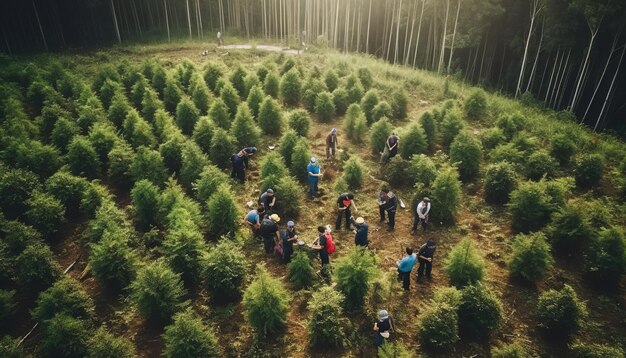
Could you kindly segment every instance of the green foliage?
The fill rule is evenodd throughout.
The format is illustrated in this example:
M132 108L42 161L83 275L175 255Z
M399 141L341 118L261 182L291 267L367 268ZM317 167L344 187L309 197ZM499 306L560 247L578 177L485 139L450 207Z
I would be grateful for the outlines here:
M364 87L359 79L353 75L347 78L346 84L346 88L348 93L348 103L352 104L353 103L360 103L361 100L365 91Z
M30 244L38 242L42 239L42 235L32 227L16 220L12 221L1 219L0 222L0 234L3 238L3 242L0 245L0 252L5 252L14 256L18 255L20 253ZM7 259L5 262L12 261ZM0 278L6 276L0 275ZM0 265L0 267L6 267L1 265Z
M626 244L623 232L614 227L612 227L601 231L597 239L591 241L586 264L586 271L591 281L600 288L609 290L614 289L619 286L622 276L626 271Z
M261 105L259 110L258 121L263 133L270 135L279 135L282 127L282 116L280 107L277 101L270 97L266 96Z
M496 122L496 126L502 130L505 136L508 140L512 139L515 135L525 127L526 119L524 115L519 112L517 112L508 116L501 116Z
M163 159L158 151L141 146L137 150L129 169L131 177L134 181L146 179L150 181L157 186L161 186L167 177L166 169L164 164Z
M227 133L224 129L220 128L216 128L213 133L209 153L209 157L218 167L222 168L226 168L230 166L230 160L231 156L236 149L235 144L235 139Z
M51 142L58 148L63 152L66 152L66 148L74 136L75 136L79 133L80 129L75 122L65 118L60 118L54 125L53 129L51 133Z
M418 335L423 346L430 350L437 351L444 350L458 341L458 316L456 308L444 303L436 303L425 310L421 316Z
M551 155L563 166L569 164L571 158L576 151L576 147L574 143L567 134L558 134L552 137L550 151Z
M217 339L214 332L199 318L190 310L178 313L174 316L174 320L172 324L166 327L163 336L165 346L162 356L171 358L180 357L220 357Z
M573 334L579 330L586 315L587 311L584 303L579 300L578 296L572 287L566 284L560 291L551 289L541 294L537 304L537 317L539 322L538 326L548 334L556 338L568 339Z
M272 277L263 266L258 265L256 271L258 272L257 276L248 287L245 291L243 301L246 309L248 321L258 334L263 337L267 337L275 334L283 330L286 324L290 298L288 293L281 282L277 279Z
M222 184L217 189L210 197L207 203L207 223L211 233L211 237L216 238L227 236L233 239L239 228L238 222L240 219L240 214L235 202L235 198L227 184Z
M256 85L251 88L248 95L247 100L248 105L255 119L258 117L260 106L265 96L260 86Z
M260 131L254 120L251 112L246 102L242 102L239 106L233 123L230 130L231 135L235 138L239 147L256 146L259 144L260 136Z
M195 125L199 117L199 112L194 103L189 99L189 98L185 97L181 99L176 108L176 123L183 133L187 135L191 135L193 131Z
M164 108L163 103L159 100L158 95L153 89L147 88L144 93L141 105L141 112L144 118L145 118L150 122L154 122L156 111Z
M66 215L73 215L77 214L81 202L88 187L89 182L84 178L74 176L66 172L59 171L49 178L46 182L47 191L59 200L64 206L66 211Z
M505 161L489 165L486 170L484 182L485 200L488 202L496 204L503 204L508 202L510 193L516 188L516 179L515 168L508 162Z
M145 91L149 86L147 81L143 75L139 75L139 76L132 86L130 93L130 98L132 103L136 109L141 110L142 106L142 100L144 96Z
M339 78L336 72L331 68L326 73L324 79L326 86L330 92L332 92L339 87Z
M441 124L441 130L443 142L444 147L449 148L454 139L465 127L464 121L462 119L460 114L457 110L453 110L446 113Z
M347 345L347 336L346 327L349 322L347 318L343 317L343 311L342 307L344 299L343 295L331 287L325 286L313 293L307 305L310 313L310 319L308 323L308 329L309 339L311 346L338 347Z
M478 339L483 339L488 337L492 331L498 327L502 318L502 306L501 302L491 290L480 284L465 286L461 291L461 300L458 309L459 325L459 329L462 335Z
M26 214L27 222L40 232L44 237L48 237L56 233L59 229L64 220L64 216L65 210L61 202L51 195L36 190L26 202L29 208Z
M435 179L437 175L437 169L434 161L427 156L423 154L416 154L411 157L409 165L409 175L411 179L412 183L409 184L421 183L426 187L430 187L431 184Z
M214 130L216 126L214 122L207 116L202 116L196 123L193 133L192 137L196 144L201 148L203 152L208 154L210 151L210 146ZM178 143L182 143L181 138L177 136L170 140L170 141L174 140Z
M263 90L265 94L274 98L278 98L280 80L275 70L271 70L265 77L263 85Z
M343 168L343 178L348 186L351 190L362 188L364 180L365 167L360 159L356 156L353 156L345 162Z
M350 139L354 140L355 138L354 131L357 121L360 117L364 117L364 115L359 104L351 104L348 109L345 117L344 118L343 124L345 132Z
M388 102L384 101L381 101L373 108L372 113L372 121L376 122L377 121L383 118L393 118L393 111L391 107Z
M506 140L504 133L500 128L495 127L489 129L482 133L481 139L484 149L492 149L504 143Z
M506 161L516 166L521 168L523 162L526 157L524 153L515 147L514 143L507 143L499 145L491 151L489 156L492 163L496 163Z
M453 247L445 262L445 270L449 277L451 283L457 287L461 287L474 284L482 280L484 276L485 266L484 260L480 253L470 239L466 238Z
M116 93L113 97L111 104L109 107L107 112L109 120L119 129L131 108L125 96L121 93Z
M46 244L34 243L27 246L19 256L15 259L15 281L23 288L37 292L45 289L51 286L61 275L61 270L52 252Z
M554 213L551 224L548 230L548 234L554 249L556 253L570 253L578 251L585 245L595 238L596 233L591 224L589 217L582 212L579 207L572 205L568 205L558 212Z
M254 87L259 87L260 89L261 83L256 73L252 72L247 74L244 80L245 84L245 91L243 94L242 99L249 96L250 90Z
M315 271L311 263L311 261L307 253L302 251L297 251L290 262L287 267L287 278L293 289L297 290L306 289L312 286L315 278Z
M203 82L199 82L194 88L191 96L194 103L199 112L200 115L206 115L208 112L209 104L211 96L207 87Z
M217 81L221 78L223 74L222 67L212 62L207 65L203 77L205 82L209 89L215 93L217 93L216 88Z
M181 90L173 79L169 78L166 80L166 84L163 93L163 100L166 110L171 113L174 114L182 95Z
M390 342L386 339L380 347L379 346L377 352L379 358L408 358L412 357L412 355L402 342L396 341L398 342Z
M206 288L212 299L218 302L228 302L239 297L241 288L244 282L246 273L246 258L240 246L236 243L227 239L221 239L205 256L203 262L204 266L203 271L203 276Z
M303 89L302 98L302 102L304 106L308 111L313 112L315 107L315 102L318 94L322 92L327 91L325 84L321 81L317 79L310 79L309 82L304 85Z
M8 323L7 321L15 312L16 305L14 297L16 291L8 291L0 288L0 322L4 325Z
M280 83L280 94L283 100L286 104L290 106L294 106L298 104L300 100L301 93L300 92L302 85L300 74L296 68L292 68L282 76Z
M380 100L379 100L377 91L372 89L372 90L367 91L361 100L361 108L363 109L363 113L365 113L365 117L367 120L367 124L372 124L374 121L374 109Z
M491 353L492 358L524 358L529 356L528 354L522 347L519 343L516 342L509 344L499 348L492 348Z
M91 318L94 312L94 305L91 299L86 292L84 292L79 283L73 279L68 277L58 281L51 287L40 293L33 311L33 318L39 321L46 321L57 315L67 315L65 316L81 319L87 319Z
M291 157L291 165L290 170L292 175L296 177L300 182L307 182L308 174L306 169L311 157L311 155L308 149L306 141L304 139L300 139L294 147Z
M576 167L574 171L576 183L578 187L586 189L598 186L603 176L604 166L604 159L602 155L599 154L583 155L576 161Z
M289 127L295 131L298 136L307 137L310 125L310 121L308 113L304 110L300 109L296 109L289 114L287 119Z
M93 125L89 133L89 140L96 152L97 152L99 161L104 164L108 164L108 154L120 139L117 135L116 130L112 125L107 122L98 122Z
M324 123L329 122L335 114L335 106L333 100L332 94L326 91L318 94L315 101L315 112L317 115L319 120Z
M278 147L279 152L282 156L285 163L287 167L291 167L291 157L295 146L299 139L298 134L294 130L290 129L283 134Z
M221 89L220 93L220 97L228 109L229 114L231 118L235 116L237 109L238 104L239 106L240 100L239 95L236 89L231 86L230 83L226 83Z
M450 161L453 163L457 163L461 180L465 182L475 179L479 172L482 149L479 141L472 136L469 132L463 131L456 136L450 146Z
M385 148L385 144L388 138L392 131L392 126L387 118L383 118L371 126L370 135L370 139L371 153L376 156Z
M195 142L187 141L182 149L182 165L180 171L180 183L191 190L192 185L198 178L204 167L210 163L207 158L200 148Z
M345 300L344 304L347 309L356 310L360 310L363 306L365 302L365 298L370 288L378 273L377 268L376 259L372 252L359 247L353 247L346 255L339 258L335 266L335 273L337 284L337 290L345 296Z
M192 219L190 213L185 209L180 207L173 209L167 217L170 222L170 226L163 242L163 246L165 253L165 259L174 272L180 274L184 282L188 284L193 285L198 282L200 278L201 266L200 258L203 252L204 241L201 233L199 229Z
M115 291L122 289L128 286L135 276L135 266L137 259L135 254L128 245L128 233L115 225L114 228L104 231L102 237L98 242L91 244L91 252L89 258L89 263L94 275L99 282Z
M146 320L160 322L168 322L175 313L179 310L184 292L183 286L179 276L172 271L163 261L153 261L140 269L135 280L131 285L131 300L136 305L141 316Z
M403 159L399 155L393 158L385 165L383 177L385 182L389 183L392 187L399 187L403 186L407 184L409 179L408 176L410 166L409 162Z
M348 101L348 95L347 91L343 88L338 88L332 91L332 96L336 114L340 116L345 114L349 104Z
M222 128L226 129L230 128L231 122L231 116L228 108L224 102L221 98L217 98L213 103L210 108L209 112L209 116L216 125Z
M61 357L85 357L87 353L89 334L85 322L81 320L65 315L57 315L46 322L43 337L41 341L41 352L44 357L56 358Z
M101 327L93 334L89 340L88 347L88 357L93 358L107 358L111 357L122 358L132 358L137 356L135 348L132 342L126 338L120 336L116 336L106 331L105 327Z
M593 343L580 343L578 344L574 344L571 348L571 353L573 358L603 358L607 357L618 358L624 358L625 356L623 349L617 346L613 346L609 345Z
M85 102L86 104L79 107L78 114L77 123L82 130L84 132L88 131L95 122L104 120L105 113L99 100L94 96L88 98Z
M395 90L392 94L392 100L391 104L393 116L393 118L398 119L403 119L407 117L407 112L408 98L404 88L400 88Z
M151 127L139 114L136 110L132 109L128 113L123 123L123 131L124 137L132 146L136 148L143 145L144 146L152 147L157 143Z
M528 179L537 181L544 177L549 178L554 175L554 169L557 165L556 160L551 157L547 152L543 151L535 151L527 158L525 171Z
M431 216L434 221L447 224L451 224L455 222L457 213L461 200L461 184L458 178L458 173L456 169L452 168L442 168L432 184L432 193L431 197L433 210Z
M420 122L421 126L424 131L425 137L427 144L427 148L431 151L434 147L436 142L437 130L437 126L434 117L431 112L425 112L420 118Z
M229 177L217 167L213 165L206 165L203 169L198 179L193 186L196 193L196 197L200 202L205 203L209 198L216 190L218 186L222 183L228 183Z
M160 97L162 97L164 93L164 90L166 86L167 78L167 74L165 70L162 66L157 66L154 71L153 75L151 79L151 84L153 88L157 91Z
M369 68L365 67L360 67L357 72L360 82L366 90L368 90L373 86L374 82L371 70Z
M533 282L542 278L550 268L553 262L552 256L550 250L546 237L542 232L526 235L520 234L515 237L512 242L512 252L508 262L509 268L512 276L521 278L528 281Z
M131 186L130 168L134 160L135 154L130 146L124 142L118 142L111 150L108 154L108 158L109 166L108 175L111 180L117 187L125 189Z
M232 85L237 92L239 94L243 97L245 96L246 92L246 88L245 83L246 73L244 69L240 66L239 65L231 75L229 79Z
M483 118L486 116L488 107L486 94L483 90L479 89L468 96L464 104L464 108L466 117L471 120L478 120Z
M402 135L403 141L403 145L398 149L403 159L409 160L413 155L420 154L425 152L427 148L427 143L424 131L420 124L414 122L409 128L404 131Z
M86 137L80 136L75 136L69 144L68 147L67 159L71 172L75 175L85 176L90 179L97 177L100 170L101 165L98 154L91 143Z
M510 195L510 209L512 217L512 227L515 231L522 232L530 232L539 230L549 222L550 216L556 208L552 204L548 195L546 195L546 183L542 181L540 182L521 182L518 186Z
M0 174L0 207L5 215L9 218L13 219L23 214L28 208L27 202L28 198L34 190L40 187L39 181L36 175L30 171L19 169L3 170Z
M136 216L139 224L146 228L152 225L156 224L159 196L159 188L148 180L143 179L136 182L134 187L131 192L131 197Z

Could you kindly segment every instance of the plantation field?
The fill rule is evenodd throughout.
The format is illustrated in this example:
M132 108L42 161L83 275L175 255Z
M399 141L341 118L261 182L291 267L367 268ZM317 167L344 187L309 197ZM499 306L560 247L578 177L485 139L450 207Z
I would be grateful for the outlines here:
M138 46L79 53L0 58L0 332L0 356L105 357L206 356L229 357L376 357L372 327L381 308L390 312L395 328L379 357L573 357L620 356L626 346L626 302L623 273L626 269L626 144L610 136L590 132L568 113L547 110L532 102L514 100L464 84L454 78L388 64L368 56L343 54L319 47L288 54L252 49L223 49L194 43L175 46ZM240 220L267 187L275 190L281 231L293 219L300 239L312 243L320 225L335 224L338 194L352 191L358 211L369 226L369 251L354 248L354 233L344 227L332 233L337 250L331 256L332 279L327 284L315 274L321 266L317 253L297 246L290 267L270 253ZM411 291L405 292L396 278L396 263L409 245L416 250L430 238L437 242L432 281L416 282L416 266L411 276ZM377 199L382 186L388 186L407 207L397 209L395 231L379 220ZM257 147L243 184L230 177L231 155L248 146ZM410 233L416 205L426 195L432 200L431 222L427 230ZM312 155L321 163L320 193L313 201L307 198L307 165ZM386 164L379 164L380 154L391 131L400 135L399 154ZM335 159L326 159L325 137L333 127L338 130L338 153Z

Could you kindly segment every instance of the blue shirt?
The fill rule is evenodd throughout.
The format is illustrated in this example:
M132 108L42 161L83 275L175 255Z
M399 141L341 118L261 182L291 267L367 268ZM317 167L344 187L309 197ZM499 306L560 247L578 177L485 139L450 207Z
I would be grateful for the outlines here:
M246 219L247 221L253 224L255 224L259 223L259 215L257 211L258 210L252 210L247 214Z
M318 181L319 177L316 176L312 176L309 174L308 173L319 174L320 170L320 169L319 165L315 165L311 163L309 163L307 167L307 173L308 175L309 181L315 182Z
M398 264L398 270L401 272L410 272L412 269L416 261L416 254L412 254L412 255L404 257Z

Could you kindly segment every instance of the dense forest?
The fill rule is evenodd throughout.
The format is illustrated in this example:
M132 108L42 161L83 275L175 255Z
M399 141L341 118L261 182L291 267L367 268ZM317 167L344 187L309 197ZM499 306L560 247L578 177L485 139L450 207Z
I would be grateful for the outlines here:
M621 68L626 42L624 28L626 13L623 2L618 0L265 0L48 0L7 0L0 3L1 33L0 50L10 54L38 51L55 51L75 47L91 47L105 44L179 40L183 38L213 41L218 30L226 37L262 38L280 41L285 45L299 46L303 43L329 46L348 52L369 53L393 63L444 73L555 109L568 111L595 130L612 129L624 134L626 110L626 78Z

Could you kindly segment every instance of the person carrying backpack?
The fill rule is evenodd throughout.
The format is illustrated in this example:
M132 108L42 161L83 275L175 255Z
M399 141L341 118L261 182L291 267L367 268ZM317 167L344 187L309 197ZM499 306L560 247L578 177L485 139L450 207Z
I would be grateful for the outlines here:
M319 237L310 245L311 248L319 251L320 258L322 266L321 272L324 277L328 280L328 273L330 262L330 254L334 253L335 249L335 245L332 236L328 227L320 226L318 228Z
M418 270L418 274L417 279L420 283L425 272L426 280L431 281L432 262L436 248L436 244L434 240L430 239L426 243L421 246L418 255L419 265Z
M388 339L390 336L390 332L393 328L388 312L383 309L378 312L378 320L374 323L373 330L375 333L376 340L375 343L377 348L383 345L385 339Z
M278 224L276 224L280 221L280 217L276 214L273 214L268 217L264 218L261 222L261 226L259 232L260 236L263 238L265 253L270 255L273 251L276 244L280 243L280 238Z

